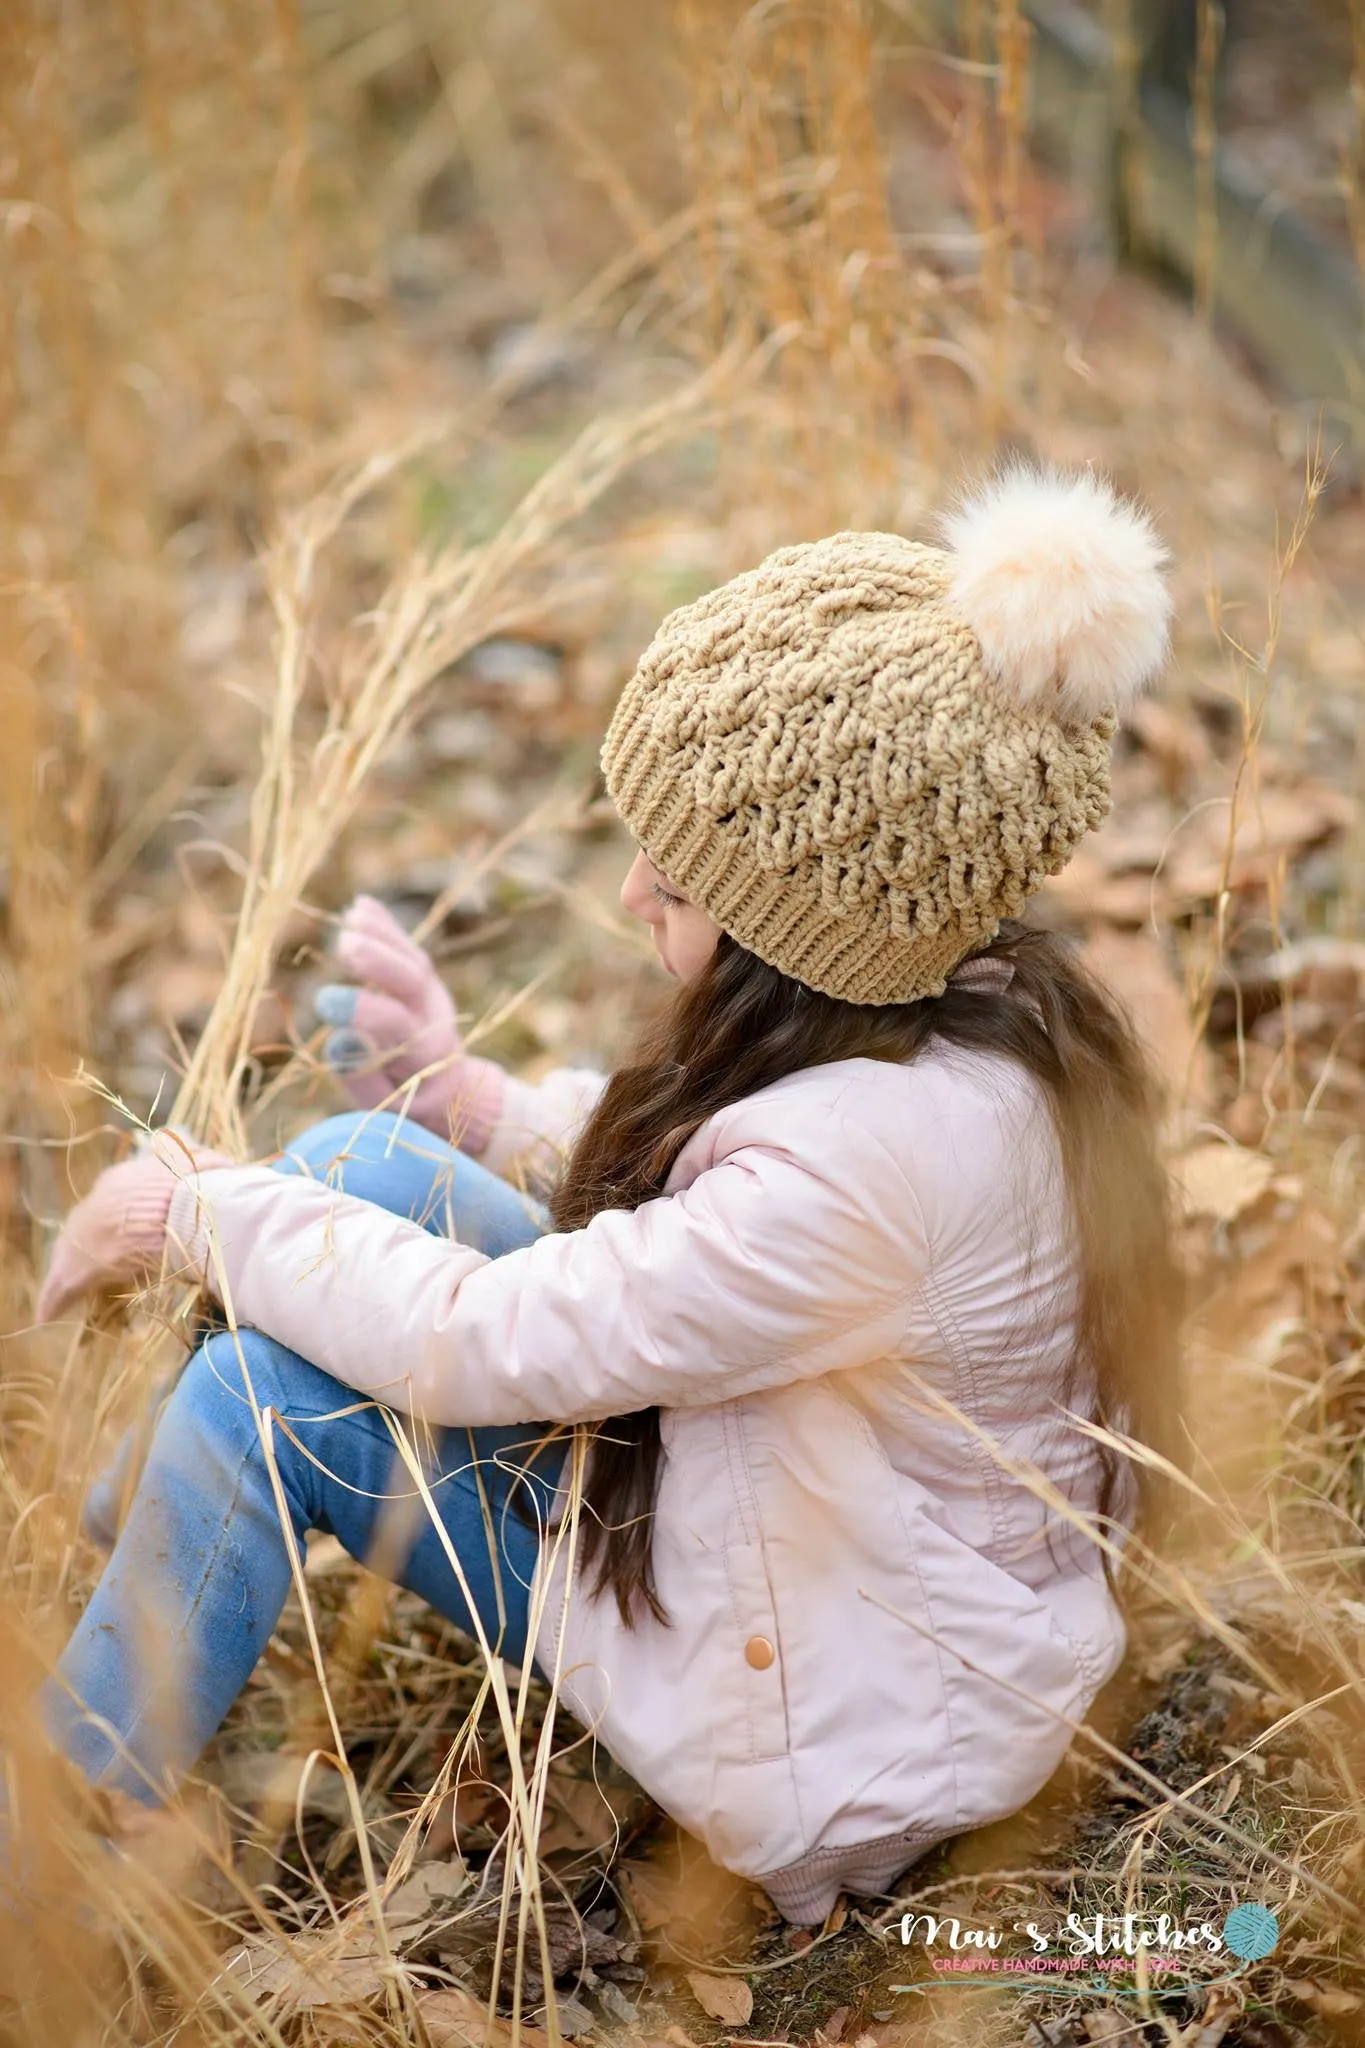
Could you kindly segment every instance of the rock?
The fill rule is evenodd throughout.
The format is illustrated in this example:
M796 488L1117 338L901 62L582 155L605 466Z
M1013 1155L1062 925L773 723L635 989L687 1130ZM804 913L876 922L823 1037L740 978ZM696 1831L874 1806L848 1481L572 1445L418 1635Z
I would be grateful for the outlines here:
M638 2009L612 1981L604 1980L596 1988L595 1995L599 2004L608 2017L623 2025L634 2026L638 2023Z
M571 1996L563 1995L556 1998L555 2007L560 2035L568 2039L573 2039L592 2031L597 2024L595 2016L584 2003ZM540 2024L544 2022L544 2013L534 2016Z
M425 761L446 765L487 759L497 750L500 736L498 727L489 712L477 709L442 713L431 719L421 732L416 751Z
M537 323L519 322L505 328L495 336L487 352L487 367L491 376L500 382L507 381L523 392L537 391L572 379L583 364L585 350L566 335L553 333Z
M488 690L511 693L522 708L529 710L546 710L558 704L563 693L563 668L559 656L537 642L508 638L494 638L474 648L459 664L460 673L472 683Z

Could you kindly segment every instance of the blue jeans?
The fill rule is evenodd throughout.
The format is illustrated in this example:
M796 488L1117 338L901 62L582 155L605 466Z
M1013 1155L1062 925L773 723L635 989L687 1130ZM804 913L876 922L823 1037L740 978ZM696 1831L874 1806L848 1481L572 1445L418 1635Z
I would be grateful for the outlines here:
M492 1647L514 1664L526 1662L530 1580L567 1441L538 1424L435 1431L400 1420L259 1331L215 1333L193 1354L163 1409L121 1535L43 1700L56 1741L89 1778L154 1804L194 1762L225 1717L270 1640L291 1585L290 1551L264 1444L244 1383L243 1365L260 1410L273 1409L273 1453L287 1521L300 1552L308 1529L332 1533L352 1556L420 1595L442 1615L472 1632L473 1620L444 1545L394 1447L395 1425L416 1445L439 1514ZM531 1242L548 1226L545 1214L513 1188L417 1125L373 1112L333 1118L297 1141L277 1164L281 1172L314 1176L496 1256Z

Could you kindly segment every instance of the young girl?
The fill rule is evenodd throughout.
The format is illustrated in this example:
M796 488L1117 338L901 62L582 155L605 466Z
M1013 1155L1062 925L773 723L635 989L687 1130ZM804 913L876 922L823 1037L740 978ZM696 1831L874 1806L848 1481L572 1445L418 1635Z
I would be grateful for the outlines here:
M799 1924L820 1921L841 1891L881 1892L934 1841L1013 1812L1047 1780L1125 1643L1108 1570L1146 1487L1093 1424L1154 1446L1169 1429L1176 1300L1147 1074L1126 1026L1057 940L1012 921L1107 811L1115 713L1162 665L1169 612L1159 544L1144 518L1093 478L1011 471L947 522L945 551L877 533L791 547L665 620L617 708L602 755L607 786L639 849L621 891L678 987L669 1010L611 1080L566 1071L532 1089L462 1051L451 1003L429 964L378 904L361 899L345 919L340 957L359 986L322 997L365 1113L324 1123L271 1167L188 1158L167 1140L106 1174L64 1227L40 1307L52 1317L95 1281L143 1276L163 1259L207 1279L242 1327L204 1342L169 1398L109 1566L64 1657L49 1708L58 1738L92 1779L159 1800L210 1739L270 1638L289 1585L290 1546L324 1529L516 1662L557 1674L563 1700L667 1811ZM396 1413L429 1427L430 1513L380 1522L383 1497L415 1492L394 1461ZM568 1424L591 1433L576 1553L562 1539Z

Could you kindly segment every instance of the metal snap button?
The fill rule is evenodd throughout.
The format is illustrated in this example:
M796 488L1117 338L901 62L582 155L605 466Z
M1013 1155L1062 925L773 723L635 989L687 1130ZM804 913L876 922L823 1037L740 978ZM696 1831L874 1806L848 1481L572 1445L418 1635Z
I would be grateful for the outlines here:
M756 1670L768 1669L775 1661L776 1651L771 1641L760 1635L755 1635L747 1641L744 1652L747 1663Z

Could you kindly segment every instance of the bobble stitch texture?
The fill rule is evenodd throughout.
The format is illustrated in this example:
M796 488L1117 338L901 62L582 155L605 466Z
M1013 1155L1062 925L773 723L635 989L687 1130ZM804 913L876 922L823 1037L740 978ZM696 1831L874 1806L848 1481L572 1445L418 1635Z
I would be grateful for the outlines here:
M978 640L951 604L952 558L937 549L882 533L841 533L812 544L788 547L664 620L619 702L603 748L603 774L624 821L657 866L747 948L798 980L853 1003L904 1002L941 992L948 975L1065 862L1110 809L1110 745L1117 720L1110 706L1076 718L1058 691L1021 697L984 662Z

